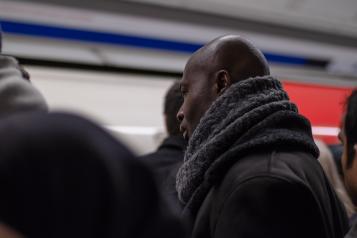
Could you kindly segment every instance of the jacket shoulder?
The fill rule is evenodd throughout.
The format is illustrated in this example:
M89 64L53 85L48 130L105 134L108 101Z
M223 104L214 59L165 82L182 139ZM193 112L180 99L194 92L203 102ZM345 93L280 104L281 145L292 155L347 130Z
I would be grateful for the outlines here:
M292 152L278 151L271 151L267 152L264 152L248 155L241 158L234 163L223 178L219 186L225 186L234 187L246 180L251 178L258 177L261 179L271 177L280 179L292 183L306 183L310 175L315 178L324 179L323 171L317 159L308 153L297 151Z
M243 181L222 198L220 209L215 213L216 218L212 228L213 237L306 237L325 237L327 231L323 229L321 214L318 203L311 192L308 187L294 181L290 181L282 177L276 177L272 175L259 175Z
M318 161L311 154L298 151L272 151L253 154L242 157L229 169L223 179L211 191L213 201L210 213L211 232L215 233L214 237L231 237L224 230L230 230L235 234L249 233L254 237L259 237L256 227L261 227L267 237L284 237L284 232L289 233L288 237L329 237L326 224L333 222L333 233L343 234L346 226L345 213L328 182ZM309 234L302 233L301 227L309 227ZM291 235L289 229L297 235ZM226 227L227 223L232 228Z
M272 151L252 154L241 157L228 169L220 181L216 181L216 185L212 188L198 211L194 232L194 237L286 237L343 237L347 228L347 221L344 210L329 183L317 159L308 153L297 151Z

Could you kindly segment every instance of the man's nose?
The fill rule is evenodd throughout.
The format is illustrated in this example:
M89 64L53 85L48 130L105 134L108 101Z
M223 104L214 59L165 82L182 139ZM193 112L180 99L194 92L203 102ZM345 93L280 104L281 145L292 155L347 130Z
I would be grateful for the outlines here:
M181 107L176 116L176 117L179 122L182 122L184 118L183 109L182 111Z

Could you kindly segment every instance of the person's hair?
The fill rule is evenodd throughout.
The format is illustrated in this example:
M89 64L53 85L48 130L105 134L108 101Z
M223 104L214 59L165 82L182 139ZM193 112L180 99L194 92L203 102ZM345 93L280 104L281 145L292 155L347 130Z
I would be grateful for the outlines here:
M179 126L180 126L180 122L178 121L176 116L183 102L183 98L181 94L179 82L175 82L169 89L166 94L164 101L164 114L166 117L166 127L169 135L179 135L180 131Z
M355 155L354 145L357 144L357 89L354 89L351 95L347 98L346 105L346 112L344 125L346 138L347 154L347 165L349 168L352 164L353 159Z

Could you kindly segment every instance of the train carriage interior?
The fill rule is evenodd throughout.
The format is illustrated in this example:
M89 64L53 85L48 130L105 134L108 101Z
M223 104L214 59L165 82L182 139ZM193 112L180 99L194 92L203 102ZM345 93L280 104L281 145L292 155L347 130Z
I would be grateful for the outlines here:
M155 0L121 1L107 0L104 4L96 0L82 1L0 0L0 18L3 35L3 53L17 57L31 75L31 80L45 96L51 110L68 110L88 116L98 121L111 132L121 138L139 154L144 154L155 149L165 135L162 113L162 106L164 93L171 83L180 78L185 64L190 54L212 38L227 34L238 34L248 38L262 50L269 62L272 73L282 81L292 100L298 105L300 112L309 118L312 124L314 136L330 144L338 143L337 136L345 98L357 84L357 41L356 6L354 1L338 1L328 0L329 4L324 4L324 0L297 1L293 0L272 0L259 4L255 1L242 0L238 1L205 1L201 0L189 1L165 1Z

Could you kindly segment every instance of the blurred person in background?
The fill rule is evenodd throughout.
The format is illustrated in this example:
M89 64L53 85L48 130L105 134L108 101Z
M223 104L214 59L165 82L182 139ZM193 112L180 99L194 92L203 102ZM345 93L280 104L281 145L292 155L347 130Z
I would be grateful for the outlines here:
M323 168L325 173L331 184L335 190L338 196L344 205L348 216L350 219L355 212L354 206L351 200L351 199L347 193L344 185L339 173L338 173L336 165L331 152L329 148L323 141L316 139L315 140L316 145L319 149L320 153L318 160Z
M140 157L149 164L153 169L164 194L172 202L178 207L182 206L178 200L175 185L177 172L183 161L184 154L187 144L179 130L180 122L175 118L183 102L183 99L181 94L179 82L175 82L168 90L164 99L164 117L165 127L168 135L156 151L150 154Z
M341 178L343 177L342 165L341 161L343 150L343 145L341 144L333 144L328 146L333 156L334 161L338 172Z
M356 88L348 98L346 105L346 112L342 122L341 130L339 134L339 137L343 145L343 154L341 159L344 178L346 189L350 196L355 206L357 205L357 154L357 91ZM348 238L357 237L357 227L356 218L352 218L352 227L350 231L345 237Z
M289 101L289 97L278 80L271 76L268 64L262 53L248 41L238 36L231 35L217 38L201 48L192 55L186 64L181 82L181 90L184 97L184 102L177 116L181 123L181 131L189 141L182 167L178 171L176 185L180 201L186 205L183 212L184 218L192 221L192 237L206 237L225 238L236 237L293 238L310 237L339 238L344 236L348 229L348 219L344 208L330 184L317 160L319 154L318 149L313 141L310 122L298 113L296 105Z
M105 131L95 124L81 117L62 113L34 113L13 116L2 120L0 124L0 185L1 189L0 204L0 233L2 238L24 237L28 238L99 237L108 238L155 237L184 237L178 218L174 216L162 201L151 172L142 162L135 158L130 151Z
M29 75L18 62L15 58L1 54L1 40L2 42L1 33L1 28L0 30L0 118L17 113L21 113L37 111L48 111L48 107L46 102L44 98L40 92L33 86L29 80Z

